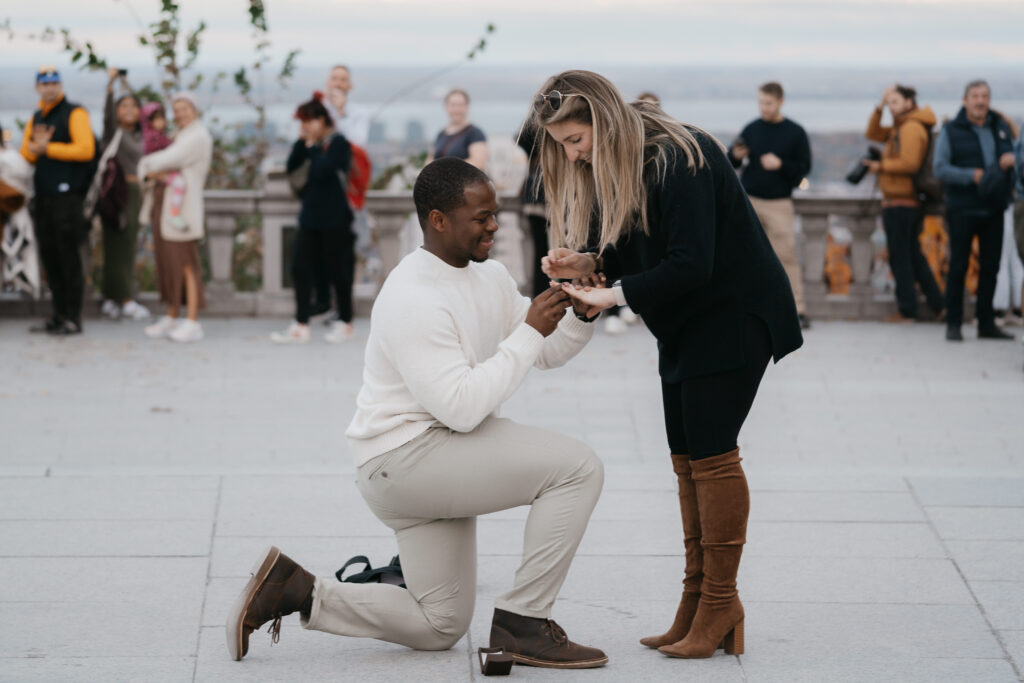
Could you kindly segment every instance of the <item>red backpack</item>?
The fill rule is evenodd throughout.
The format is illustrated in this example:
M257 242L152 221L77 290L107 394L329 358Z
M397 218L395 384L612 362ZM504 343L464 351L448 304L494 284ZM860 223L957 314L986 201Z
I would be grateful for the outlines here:
M372 166L367 152L360 146L350 143L352 159L348 175L346 191L349 202L354 210L361 210L365 205L366 193L369 187L372 175Z

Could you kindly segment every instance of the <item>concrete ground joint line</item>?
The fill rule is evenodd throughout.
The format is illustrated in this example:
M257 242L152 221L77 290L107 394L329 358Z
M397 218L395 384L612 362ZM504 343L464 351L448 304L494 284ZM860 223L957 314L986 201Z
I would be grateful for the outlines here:
M1006 644L981 603L966 577L962 569L950 550L946 542L938 531L926 508L922 503L915 488L909 479L905 478L908 489L916 504L928 520L929 526L940 544L975 604L989 631L996 641L1004 654L1005 659L1011 667L1018 680L1024 680L1024 675L1011 654Z
M199 617L199 627L197 631L195 651L194 655L195 661L193 669L192 681L195 683L198 672L199 656L205 619L205 612L212 572L213 547L216 540L216 534L220 511L223 492L223 476L219 476L218 480L217 493L211 527L210 542L207 555L208 559L203 596Z

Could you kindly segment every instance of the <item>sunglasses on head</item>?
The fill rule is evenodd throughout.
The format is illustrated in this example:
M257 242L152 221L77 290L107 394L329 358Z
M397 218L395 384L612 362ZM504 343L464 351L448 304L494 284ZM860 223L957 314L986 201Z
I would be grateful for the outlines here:
M553 111L558 111L562 104L564 99L574 96L574 94L564 94L557 90L549 91L551 92L538 94L535 100L535 106L541 106L546 102Z

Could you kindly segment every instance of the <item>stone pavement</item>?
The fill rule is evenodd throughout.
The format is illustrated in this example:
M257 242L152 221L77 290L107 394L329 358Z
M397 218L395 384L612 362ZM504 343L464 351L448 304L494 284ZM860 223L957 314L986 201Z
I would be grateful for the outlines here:
M561 672L516 667L514 679L537 681L1018 681L1024 666L1024 348L1013 342L945 343L940 327L818 322L800 352L769 370L740 443L752 488L752 516L739 584L747 612L747 653L701 661L671 660L641 647L636 639L665 627L674 612L681 574L681 535L661 416L654 343L641 327L614 339L599 333L582 355L561 370L533 373L502 413L587 440L607 463L606 487L554 614L575 639L605 648L612 661L601 671ZM396 551L387 529L368 512L356 490L342 434L353 411L368 323L359 320L355 342L334 348L317 339L309 347L277 348L265 341L276 321L208 320L206 341L189 347L145 340L136 325L92 321L81 338L58 340L28 336L25 321L0 320L0 681L480 681L473 652L487 640L492 599L511 582L526 508L489 516L480 521L479 605L470 633L449 652L427 653L302 630L295 615L286 619L279 645L260 632L242 663L229 661L224 643L223 617L260 551L273 542L310 569L327 576L355 553L385 563Z

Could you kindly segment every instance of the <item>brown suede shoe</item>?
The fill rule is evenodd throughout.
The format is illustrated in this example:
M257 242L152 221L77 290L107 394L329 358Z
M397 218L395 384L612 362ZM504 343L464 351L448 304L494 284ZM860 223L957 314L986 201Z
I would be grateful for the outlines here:
M232 607L227 618L226 629L228 651L233 660L240 661L248 651L249 635L268 621L273 620L270 630L273 642L278 642L282 617L297 611L310 609L315 577L285 555L277 548L272 546L255 566L252 572L252 577Z
M496 608L493 616L489 647L499 647L509 654L517 664L547 668L568 669L595 668L605 665L609 659L603 651L571 642L561 627L554 620L526 617Z

